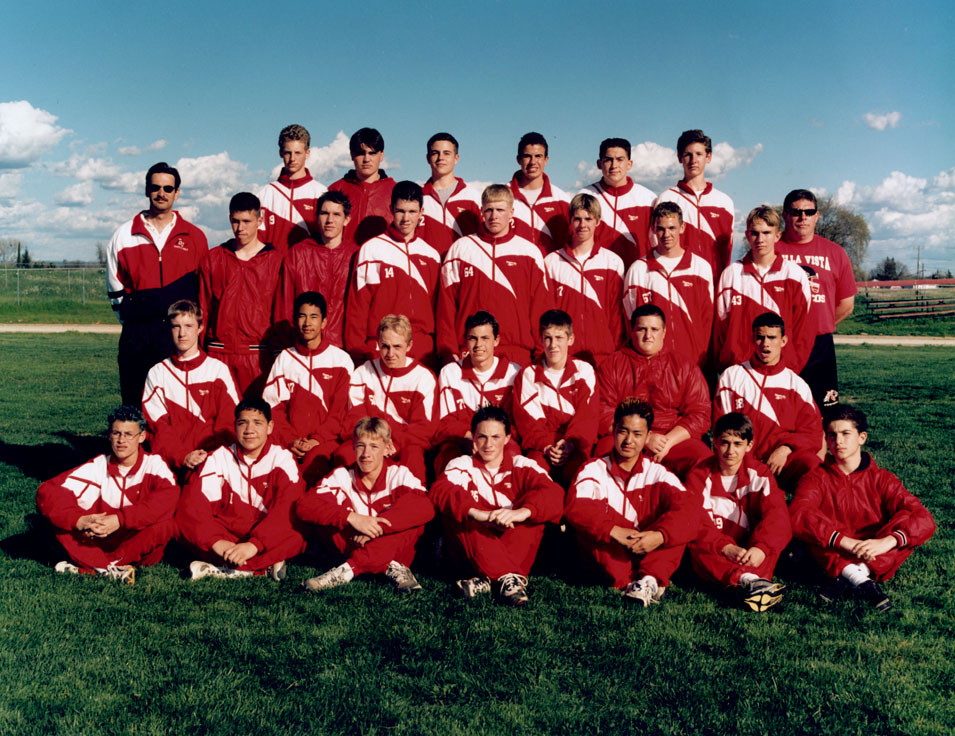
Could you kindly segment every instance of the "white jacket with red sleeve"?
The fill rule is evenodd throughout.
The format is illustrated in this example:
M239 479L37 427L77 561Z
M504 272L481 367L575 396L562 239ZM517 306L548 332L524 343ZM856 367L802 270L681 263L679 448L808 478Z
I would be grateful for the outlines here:
M702 191L696 193L682 181L676 185L661 193L654 202L653 206L665 201L674 202L680 206L686 228L682 237L683 247L705 258L712 267L715 280L729 264L732 258L734 209L733 201L729 196L713 187L712 183L707 183Z
M815 339L809 318L810 288L805 272L798 266L778 255L766 274L760 274L752 260L750 253L729 265L720 277L716 295L716 315L713 350L719 369L746 361L752 353L752 324L755 318L766 312L774 312L783 318L789 340L782 353L787 365L797 372L802 370L807 361Z
M263 187L258 194L262 210L263 223L260 227L260 240L270 243L284 253L292 246L318 233L317 216L317 199L327 191L326 187L312 178L310 173L306 168L304 177L292 180L283 171L278 180Z
M572 441L587 456L597 439L599 408L595 372L591 365L583 361L570 359L556 385L550 379L541 360L520 371L515 382L513 408L514 422L521 439L521 445L524 450L534 449L540 451L562 439Z
M430 179L423 187L423 216L419 226L418 236L434 248L443 257L454 241L461 237L477 233L481 223L481 193L457 177L455 189L443 205Z
M821 416L806 382L781 361L773 366L766 366L754 360L727 368L720 377L714 399L713 421L730 412L740 412L749 417L754 427L754 455L764 462L774 450L783 445L788 446L795 452L821 450L823 443L823 432Z
M400 369L390 369L378 358L365 362L353 372L349 390L349 410L344 426L353 427L365 416L380 417L389 423L395 443L399 449L409 444L429 448L434 431L434 415L437 390L437 382L433 373L418 362L409 358L407 365Z
M571 347L571 354L582 358L596 365L622 345L628 332L624 327L622 309L623 264L619 257L610 249L595 245L591 252L581 264L568 246L546 255L544 262L554 307L563 310L572 318L576 340Z
M134 464L124 476L120 471L118 464L111 454L103 454L71 470L66 471L40 485L36 501L38 511L59 530L72 531L81 516L98 513L117 514L121 528L140 530L159 522L172 520L180 494L180 490L171 471L160 456L140 451Z
M628 178L627 183L619 187L611 186L600 180L580 191L597 197L601 207L601 216L596 235L596 241L600 246L610 249L621 258L624 268L628 268L636 259L646 256L651 247L650 237L651 225L650 220L655 196L652 191Z

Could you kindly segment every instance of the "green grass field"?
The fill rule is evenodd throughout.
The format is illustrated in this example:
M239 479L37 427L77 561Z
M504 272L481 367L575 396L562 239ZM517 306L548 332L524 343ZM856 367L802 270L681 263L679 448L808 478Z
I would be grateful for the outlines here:
M920 496L936 517L938 532L885 587L897 606L886 615L848 601L821 609L811 586L793 581L784 603L765 615L736 610L680 578L659 606L646 610L625 606L618 593L598 586L572 585L553 572L531 578L531 604L524 610L503 609L486 599L467 604L453 596L447 579L422 573L423 592L401 600L386 585L362 580L315 597L299 592L298 583L317 569L293 564L289 580L187 581L166 562L141 572L133 589L100 579L54 574L47 562L62 557L38 542L34 506L37 483L98 451L104 415L118 402L114 336L73 335L0 335L0 665L0 734L620 734L884 734L949 736L955 718L955 600L950 579L955 565L955 399L951 394L955 349L839 348L843 394L871 414L874 455Z

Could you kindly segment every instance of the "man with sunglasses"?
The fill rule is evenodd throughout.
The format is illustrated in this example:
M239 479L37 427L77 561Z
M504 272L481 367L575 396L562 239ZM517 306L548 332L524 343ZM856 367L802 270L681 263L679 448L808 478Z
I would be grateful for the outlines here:
M145 192L150 206L119 227L112 236L107 249L107 290L112 306L123 326L118 353L121 392L124 404L137 405L141 402L146 377L149 369L174 351L166 318L170 304L183 299L198 302L198 266L208 250L206 237L200 229L187 221L172 208L179 196L181 179L178 171L164 162L158 162L147 171Z
M816 337L808 361L800 376L809 384L816 404L821 408L832 406L838 403L838 379L833 337L837 324L852 313L857 290L850 260L841 246L816 234L815 230L819 217L818 201L812 191L797 188L786 195L783 210L785 229L782 239L776 243L776 252L802 268L807 273L811 291L809 322Z

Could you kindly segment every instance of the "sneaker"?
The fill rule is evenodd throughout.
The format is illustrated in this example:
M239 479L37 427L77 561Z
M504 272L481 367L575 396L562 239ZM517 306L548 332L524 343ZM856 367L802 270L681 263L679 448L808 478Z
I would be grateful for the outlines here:
M270 566L268 570L268 576L273 580L279 582L285 579L287 575L287 567L288 569L287 561L283 560Z
M751 610L755 612L763 612L779 603L783 597L782 593L786 586L764 579L756 579L741 588L743 593L743 603Z
M194 580L209 576L220 578L224 578L228 575L226 570L206 561L197 560L190 563L189 569L190 573L190 579Z
M515 573L507 573L496 580L496 596L499 602L514 606L524 606L528 601L528 597L526 589L527 582L527 578Z
M333 568L318 576L308 579L303 582L303 587L310 592L315 592L336 587L348 583L354 578L354 574L351 568L346 562L334 568Z
M874 606L877 611L889 611L893 606L892 602L880 587L874 580L870 579L855 587L855 592L858 597Z
M654 583L653 585L646 584L639 580L633 580L623 589L622 594L625 599L634 602L639 603L644 607L648 607L652 604L659 604L666 590L665 586L661 587Z
M384 574L388 578L395 584L397 593L408 593L420 590L423 588L413 574L410 568L393 560L389 564Z
M492 590L490 582L487 578L476 577L458 580L456 584L465 599L469 600L481 594L488 593Z
M818 592L819 598L825 603L830 603L846 596L852 590L852 586L845 578L840 575L821 588Z
M55 572L62 573L80 574L80 570L78 566L66 560L64 560L57 563L54 567Z
M111 564L106 567L105 575L113 579L117 579L122 583L131 586L135 584L136 568L132 565L119 565Z

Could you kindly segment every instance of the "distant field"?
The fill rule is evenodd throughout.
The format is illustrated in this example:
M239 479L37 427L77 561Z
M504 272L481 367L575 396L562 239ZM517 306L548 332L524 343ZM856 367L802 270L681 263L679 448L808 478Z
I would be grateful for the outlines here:
M505 734L792 734L948 736L955 721L955 593L950 578L955 566L955 398L951 390L955 351L944 348L839 348L843 395L871 413L874 455L894 470L933 512L940 530L885 587L897 606L886 616L850 602L820 609L812 586L793 580L784 604L763 616L730 608L682 576L658 607L645 610L625 606L617 593L600 586L571 584L560 566L531 578L531 605L525 610L507 610L482 599L467 605L453 596L450 582L434 571L420 575L424 591L405 601L379 583L360 581L317 597L298 592L298 583L317 569L297 563L286 581L182 581L177 568L165 563L142 572L134 589L95 579L55 575L46 562L62 555L36 544L34 496L38 482L98 451L104 415L119 399L115 368L115 335L0 335L0 585L0 734Z
M955 316L913 318L876 320L866 313L865 305L867 300L875 302L914 298L916 294L915 290L869 289L857 295L854 313L839 325L837 330L838 334L907 335L934 336L955 336ZM923 290L917 293L927 298L955 298L955 288L940 288L939 289Z
M101 269L0 269L0 323L58 323L81 324L113 323L116 319L106 298L105 271Z

